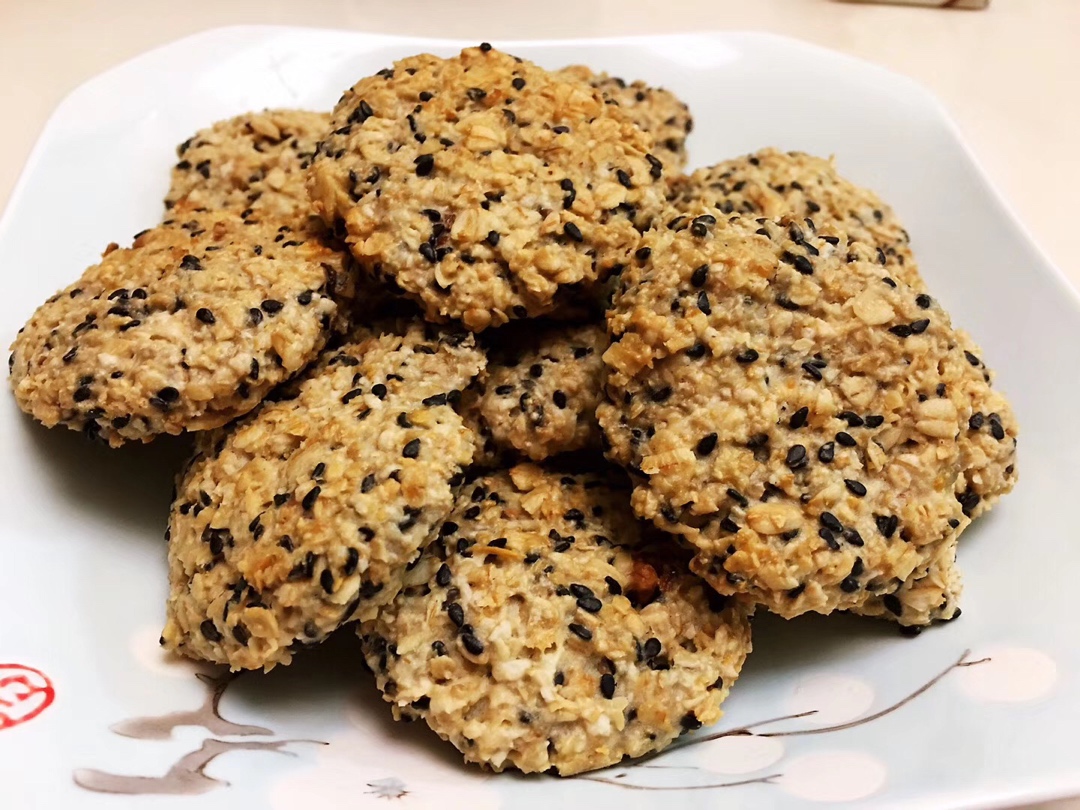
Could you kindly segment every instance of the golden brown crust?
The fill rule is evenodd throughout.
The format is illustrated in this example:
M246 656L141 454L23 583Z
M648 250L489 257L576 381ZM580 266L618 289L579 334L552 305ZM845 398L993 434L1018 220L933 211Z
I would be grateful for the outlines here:
M80 279L54 296L36 311L13 343L10 382L20 407L50 428L60 423L116 445L132 440L148 441L158 434L215 428L253 409L272 388L306 366L324 345L338 310L336 299L350 284L343 257L314 238L281 225L246 222L233 213L176 210L175 217L139 235L130 249L109 246L100 263L88 268Z
M317 643L346 620L367 618L396 595L403 572L453 505L452 484L475 453L474 439L452 407L459 393L481 369L484 359L466 334L427 334L416 325L403 335L383 334L332 352L283 401L270 402L234 428L201 435L193 461L180 477L170 517L170 592L163 643L184 655L230 665L234 669L267 668L290 661L292 645Z
M329 224L341 223L355 256L395 282L422 305L427 319L458 319L473 331L551 312L560 306L559 292L584 297L633 251L640 229L647 228L665 197L662 167L648 152L651 143L618 106L606 104L602 93L584 84L491 49L470 48L451 60L422 55L406 59L347 90L333 113L332 133L322 142L309 173L308 186L316 212Z
M665 747L683 732L720 719L720 707L751 648L747 611L734 601L720 598L688 571L677 545L645 539L627 504L627 491L606 474L565 475L529 464L484 477L465 487L455 509L391 606L361 628L366 657L397 717L422 717L438 734L458 747L469 761L500 770L511 766L530 773L555 769L562 776L599 768ZM653 586L635 603L626 595L640 589L643 568L653 571Z

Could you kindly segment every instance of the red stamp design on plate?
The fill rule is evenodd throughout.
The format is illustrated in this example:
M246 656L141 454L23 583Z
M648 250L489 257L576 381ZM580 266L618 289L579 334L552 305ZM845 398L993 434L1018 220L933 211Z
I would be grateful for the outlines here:
M0 731L22 724L38 716L52 703L55 697L55 690L50 680L45 674L34 668L17 664L0 664Z

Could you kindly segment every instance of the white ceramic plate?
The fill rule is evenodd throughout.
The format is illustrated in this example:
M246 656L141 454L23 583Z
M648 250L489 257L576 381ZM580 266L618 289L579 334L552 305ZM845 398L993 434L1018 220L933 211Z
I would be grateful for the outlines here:
M1020 485L993 513L964 535L960 555L967 579L963 619L910 640L889 624L846 617L758 621L753 653L719 727L682 740L699 740L645 764L574 779L483 774L460 765L457 754L420 726L394 725L359 662L354 636L348 632L267 676L247 675L228 688L216 719L212 695L226 686L198 680L195 666L167 659L157 649L166 582L164 530L172 475L186 447L182 439L108 452L65 430L44 431L18 412L10 395L0 396L0 802L4 810L35 808L327 807L520 809L567 806L790 808L813 802L881 807L990 807L1080 792L1080 647L1074 613L1080 545L1071 499L1079 477L1080 305L1068 286L1040 254L985 179L945 113L923 89L876 67L790 40L755 34L708 34L619 40L496 44L551 68L576 61L670 87L688 101L696 117L690 163L704 165L769 144L837 156L842 172L890 200L907 224L930 288L982 345L1021 418ZM75 277L112 240L123 242L158 219L175 145L209 122L261 106L330 107L344 88L398 58L424 49L450 55L463 44L327 31L250 27L210 31L149 53L89 81L62 103L44 131L0 224L0 337L6 345L39 302ZM740 727L755 732L704 738ZM199 795L154 797L164 789Z

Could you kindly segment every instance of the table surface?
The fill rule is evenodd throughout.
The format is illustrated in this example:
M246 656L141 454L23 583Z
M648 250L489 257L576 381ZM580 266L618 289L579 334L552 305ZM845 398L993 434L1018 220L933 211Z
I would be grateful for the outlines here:
M0 76L15 77L0 81L0 109L7 110L0 132L0 210L5 204L27 156L52 109L71 90L90 77L149 48L204 29L233 24L285 24L360 29L373 32L492 40L605 36L709 30L762 30L793 36L878 63L916 79L931 89L950 109L983 166L1051 260L1080 288L1080 251L1069 249L1072 204L1080 177L1080 0L992 0L988 11L967 11L860 4L827 0L542 0L454 0L401 0L374 2L367 0L187 0L183 3L137 3L125 0L0 0ZM1080 800L1038 806L1044 810L1080 810Z

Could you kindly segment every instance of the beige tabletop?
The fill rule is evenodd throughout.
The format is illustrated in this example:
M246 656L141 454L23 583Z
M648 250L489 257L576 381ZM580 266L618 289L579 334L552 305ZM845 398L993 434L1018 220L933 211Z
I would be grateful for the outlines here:
M271 23L359 29L375 32L494 40L657 33L716 29L762 30L794 36L876 62L912 77L932 89L951 110L988 173L1053 262L1080 288L1080 252L1067 243L1076 226L1069 213L1080 188L1080 0L992 0L988 11L961 11L848 3L835 0L378 0L188 0L178 3L121 0L0 0L0 104L5 122L0 128L0 209L4 206L28 153L52 109L71 90L91 76L146 49L206 28L243 23ZM1054 810L1080 810L1080 800L1053 805Z

